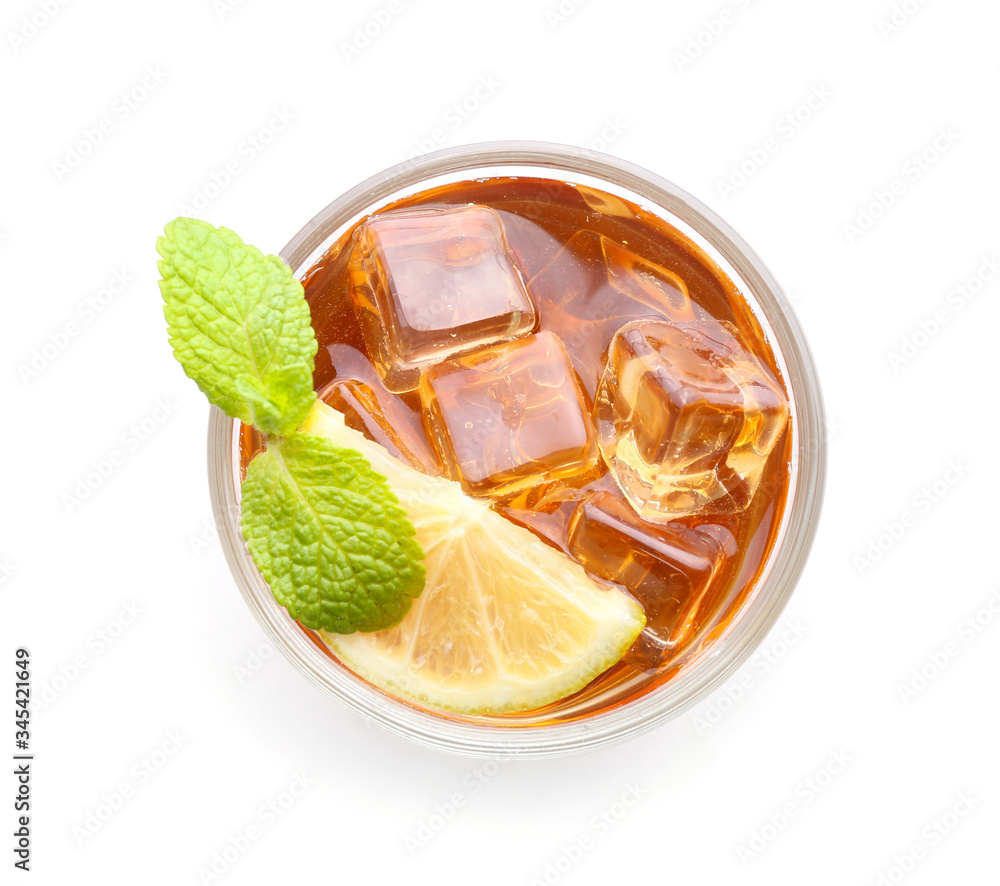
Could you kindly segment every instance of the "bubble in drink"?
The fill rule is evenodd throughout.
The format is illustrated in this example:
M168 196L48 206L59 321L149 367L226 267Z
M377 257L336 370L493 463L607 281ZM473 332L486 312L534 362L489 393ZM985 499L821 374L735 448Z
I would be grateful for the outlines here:
M785 427L789 406L776 381L758 359L746 352L723 324L708 319L679 327L664 321L637 320L626 324L614 336L597 396L596 410L602 453L627 498L639 514L650 521L668 521L685 515L738 513L748 505L761 480L767 458Z
M655 527L640 519L620 496L608 493L598 493L580 502L573 514L569 529L570 553L594 576L626 586L642 605L647 619L647 626L629 654L633 662L644 667L655 667L666 654L685 642L700 624L704 604L713 580L725 560L727 544L734 552L735 540L725 527L691 528L677 522Z
M388 390L398 393L412 390L418 385L420 369L464 352L529 335L536 324L536 312L510 249L498 213L484 206L393 211L374 216L359 229L350 265L355 310L368 350Z
M552 333L539 333L517 341L506 343L440 364L423 371L420 392L428 434L454 480L459 480L469 494L484 496L503 496L553 480L597 471L600 457L589 403L561 340Z

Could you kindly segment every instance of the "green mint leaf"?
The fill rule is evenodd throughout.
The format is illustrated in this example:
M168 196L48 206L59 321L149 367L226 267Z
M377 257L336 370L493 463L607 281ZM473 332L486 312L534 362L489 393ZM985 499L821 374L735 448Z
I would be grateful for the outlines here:
M278 602L306 627L340 633L383 630L399 623L424 588L424 553L415 537L415 530L384 477L376 472L359 452L339 447L323 437L300 432L269 441L267 449L252 460L242 487L241 527L251 555Z
M193 219L179 218L168 224L157 243L164 311L175 356L212 403L232 417L251 424L266 434L287 434L304 422L316 397L311 381L317 344L302 286L278 256L264 254L241 240L233 231Z

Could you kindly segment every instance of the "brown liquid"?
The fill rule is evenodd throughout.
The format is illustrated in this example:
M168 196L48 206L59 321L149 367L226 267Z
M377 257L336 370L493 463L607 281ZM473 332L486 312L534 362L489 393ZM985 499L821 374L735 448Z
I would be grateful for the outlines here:
M784 388L778 365L750 308L731 281L699 247L666 222L632 204L599 191L548 180L525 178L495 178L446 185L403 199L386 210L433 204L478 204L498 211L511 249L539 312L539 331L556 333L563 341L591 405L609 342L616 329L631 319L662 316L662 286L650 295L633 286L628 293L589 299L580 295L612 254L622 248L675 277L697 307L730 326L744 348L760 360ZM747 508L737 514L689 517L674 521L678 528L712 525L718 538L725 537L726 555L669 646L654 665L638 643L625 658L576 695L538 711L486 718L446 717L511 726L572 720L609 710L641 696L672 678L720 635L750 597L777 535L789 484L791 440L787 427L767 459L761 482ZM348 423L385 446L395 428L406 447L397 447L406 461L425 460L432 448L422 425L420 391L396 394L386 391L373 365L351 299L350 257L353 231L349 231L302 277L319 343L314 386L331 405L348 413ZM565 552L570 551L570 519L581 496L590 491L618 494L614 479L602 465L580 477L535 488L493 505L498 511ZM351 415L351 402L377 402L386 420L380 427ZM261 444L255 432L244 426L240 442L243 470ZM331 655L315 633L307 631L320 649ZM425 467L440 474L443 465L431 464Z

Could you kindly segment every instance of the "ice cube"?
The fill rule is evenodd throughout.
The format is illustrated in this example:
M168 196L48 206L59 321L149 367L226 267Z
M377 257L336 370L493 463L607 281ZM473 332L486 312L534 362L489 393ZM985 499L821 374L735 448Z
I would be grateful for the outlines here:
M567 535L569 522L577 503L569 501L564 501L555 506L536 509L514 507L505 502L499 502L493 506L505 518L527 529L552 546L564 552L568 551Z
M359 229L350 267L354 305L367 347L388 390L399 393L415 389L421 368L471 350L530 334L536 324L536 311L508 245L499 215L487 207L473 206L392 211L372 217Z
M706 320L680 328L668 322L639 320L625 324L614 336L595 405L602 454L626 496L638 513L649 520L668 521L685 515L735 513L746 507L760 483L766 462L786 423L789 405L776 380L757 358L747 353L723 325Z
M502 497L551 480L598 471L600 457L589 403L561 340L551 333L541 333L432 366L422 373L420 392L428 434L449 472L472 495Z
M647 261L627 248L593 231L583 230L574 234L547 267L529 281L529 289L539 305L543 328L560 334L568 348L588 393L593 397L602 368L604 355L614 333L628 320L638 318L669 318L678 323L706 319L709 315L691 300L684 282L673 272Z
M625 586L642 604L647 618L646 628L629 653L629 661L642 667L655 667L666 654L684 643L699 627L713 580L725 561L727 541L735 548L735 540L724 526L692 528L679 523L653 525L641 520L618 494L598 493L580 502L573 514L569 529L570 553L593 575Z
M383 392L381 399L372 386L353 379L338 379L325 388L320 399L344 415L347 426L362 433L369 439L381 445L393 456L428 474L440 475L442 471L439 463L424 435L419 417L402 403Z
M512 496L493 503L492 507L508 519L527 528L546 541L565 552L569 552L568 531L572 517L581 501L596 494L612 491L620 495L617 484L601 460L593 472L540 483Z

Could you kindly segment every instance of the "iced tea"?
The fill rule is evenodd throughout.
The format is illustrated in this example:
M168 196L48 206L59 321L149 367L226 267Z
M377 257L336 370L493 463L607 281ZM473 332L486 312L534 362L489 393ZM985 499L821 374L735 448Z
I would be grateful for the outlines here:
M643 605L648 625L622 660L576 695L533 713L533 723L566 721L615 707L670 679L720 634L751 593L777 535L789 483L791 451L787 389L774 354L748 302L717 264L677 228L626 200L590 187L531 177L496 177L444 185L409 196L359 221L302 278L319 344L314 383L322 399L345 416L346 423L420 471L457 480L465 491L582 565L593 579L623 588ZM259 446L251 429L242 429L243 466ZM515 726L521 714L492 717Z

